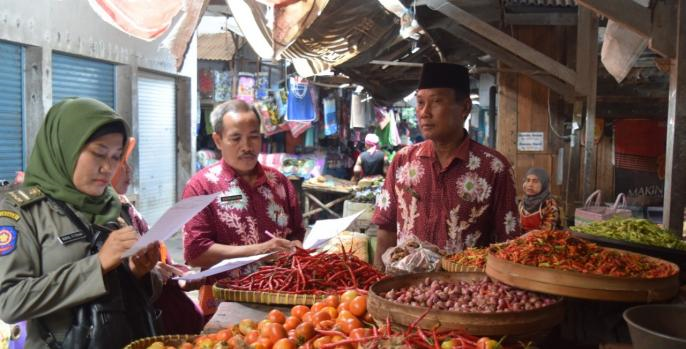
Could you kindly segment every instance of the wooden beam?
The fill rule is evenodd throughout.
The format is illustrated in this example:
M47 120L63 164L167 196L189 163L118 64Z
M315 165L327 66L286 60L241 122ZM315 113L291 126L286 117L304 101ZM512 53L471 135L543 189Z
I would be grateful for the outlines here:
M568 220L573 220L569 224L573 224L574 211L577 206L577 202L579 199L580 186L579 188L580 147L580 140L578 128L581 123L583 112L583 100L579 99L573 104L572 125L572 131L570 135L570 141L568 161L564 176L565 178L565 210Z
M591 10L625 26L631 30L643 36L650 37L651 29L651 10L636 3L631 0L577 0L577 4Z
M576 53L577 59L576 64L577 80L576 91L587 91L586 100L585 137L586 142L583 155L584 160L583 191L583 197L586 197L596 190L595 159L595 131L598 65L598 16L589 9L582 7L578 7L577 44Z
M677 235L681 237L684 217L684 207L686 203L686 177L684 173L686 169L686 60L686 22L686 5L683 1L679 4L675 15L677 24L675 48L676 57L672 61L670 72L669 97L667 131L664 198L663 225Z
M442 13L453 20L509 52L522 58L533 65L547 72L566 83L574 86L576 82L576 72L535 49L510 36L487 23L470 14L454 4L444 0L430 0L427 5L432 9Z
M440 28L450 33L461 40L490 55L514 69L528 72L541 71L537 67L521 58L502 48L478 34L454 22L439 21L430 28ZM576 95L574 87L552 76L544 74L526 74L538 82L543 84L562 96L569 101L573 101L575 95Z
M527 25L550 26L577 26L577 14L564 12L564 13L557 12L553 13L504 13L504 20L506 25Z

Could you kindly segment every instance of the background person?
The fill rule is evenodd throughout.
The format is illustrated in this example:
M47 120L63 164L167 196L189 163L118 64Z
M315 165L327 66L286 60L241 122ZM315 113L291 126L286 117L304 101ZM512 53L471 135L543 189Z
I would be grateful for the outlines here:
M387 162L387 158L384 152L378 148L379 142L379 138L376 134L370 133L365 136L365 143L366 151L363 152L358 156L353 170L354 174L352 180L356 182L363 177L368 177L380 175L385 175L385 166Z
M533 230L555 230L559 225L559 211L557 202L551 195L549 188L549 177L546 171L541 168L532 168L527 171L523 185L524 198L519 205L520 222L522 230L526 232Z

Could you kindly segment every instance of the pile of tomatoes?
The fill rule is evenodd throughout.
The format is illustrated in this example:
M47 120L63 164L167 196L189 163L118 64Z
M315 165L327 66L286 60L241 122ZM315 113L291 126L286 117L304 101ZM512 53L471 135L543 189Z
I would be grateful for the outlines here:
M211 334L198 336L193 342L186 342L177 347L169 346L164 346L160 348L171 349L237 349L241 348L258 349L296 349L301 348L320 349L327 344L339 342L345 339L366 337L372 334L370 327L373 320L367 311L367 296L355 290L349 290L340 295L332 295L310 307L303 305L295 305L288 314L276 309L269 312L266 318L258 322L248 319L241 320L238 324ZM356 349L350 344L342 344L334 349Z

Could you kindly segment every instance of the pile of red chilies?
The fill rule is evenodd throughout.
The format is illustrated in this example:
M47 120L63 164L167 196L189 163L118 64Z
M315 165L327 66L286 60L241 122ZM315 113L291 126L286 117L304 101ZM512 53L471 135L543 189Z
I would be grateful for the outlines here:
M369 264L357 258L349 252L343 251L335 254L323 253L312 254L315 251L297 248L294 252L278 257L274 264L261 266L256 272L242 278L234 279L225 279L218 281L218 286L235 290L307 294L321 294L350 289L368 289L372 284L386 277Z

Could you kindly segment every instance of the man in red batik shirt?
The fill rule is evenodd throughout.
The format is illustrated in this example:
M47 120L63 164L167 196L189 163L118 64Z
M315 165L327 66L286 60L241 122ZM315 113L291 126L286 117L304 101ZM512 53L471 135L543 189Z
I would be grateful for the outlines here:
M377 248L374 259L375 265L382 267L381 255L389 248L412 235L452 252L457 252L472 246L484 246L497 241L501 241L520 235L520 230L517 221L518 213L515 200L516 194L511 166L503 155L472 140L463 126L472 106L470 98L469 77L467 69L460 65L444 63L424 63L416 97L416 112L422 134L426 141L406 147L397 153L390 165L382 192L378 197L372 222L379 226Z
M184 257L188 265L207 268L225 259L288 250L295 246L299 246L305 231L295 189L287 178L275 169L258 164L257 157L261 148L260 120L252 107L243 101L233 100L217 106L211 116L214 128L213 139L222 154L222 160L196 173L188 182L183 193L183 198L220 192L217 198L183 227ZM208 316L216 312L216 303L212 296L211 285L205 285L200 289L199 302L204 315ZM265 231L272 233L277 238L270 238Z

